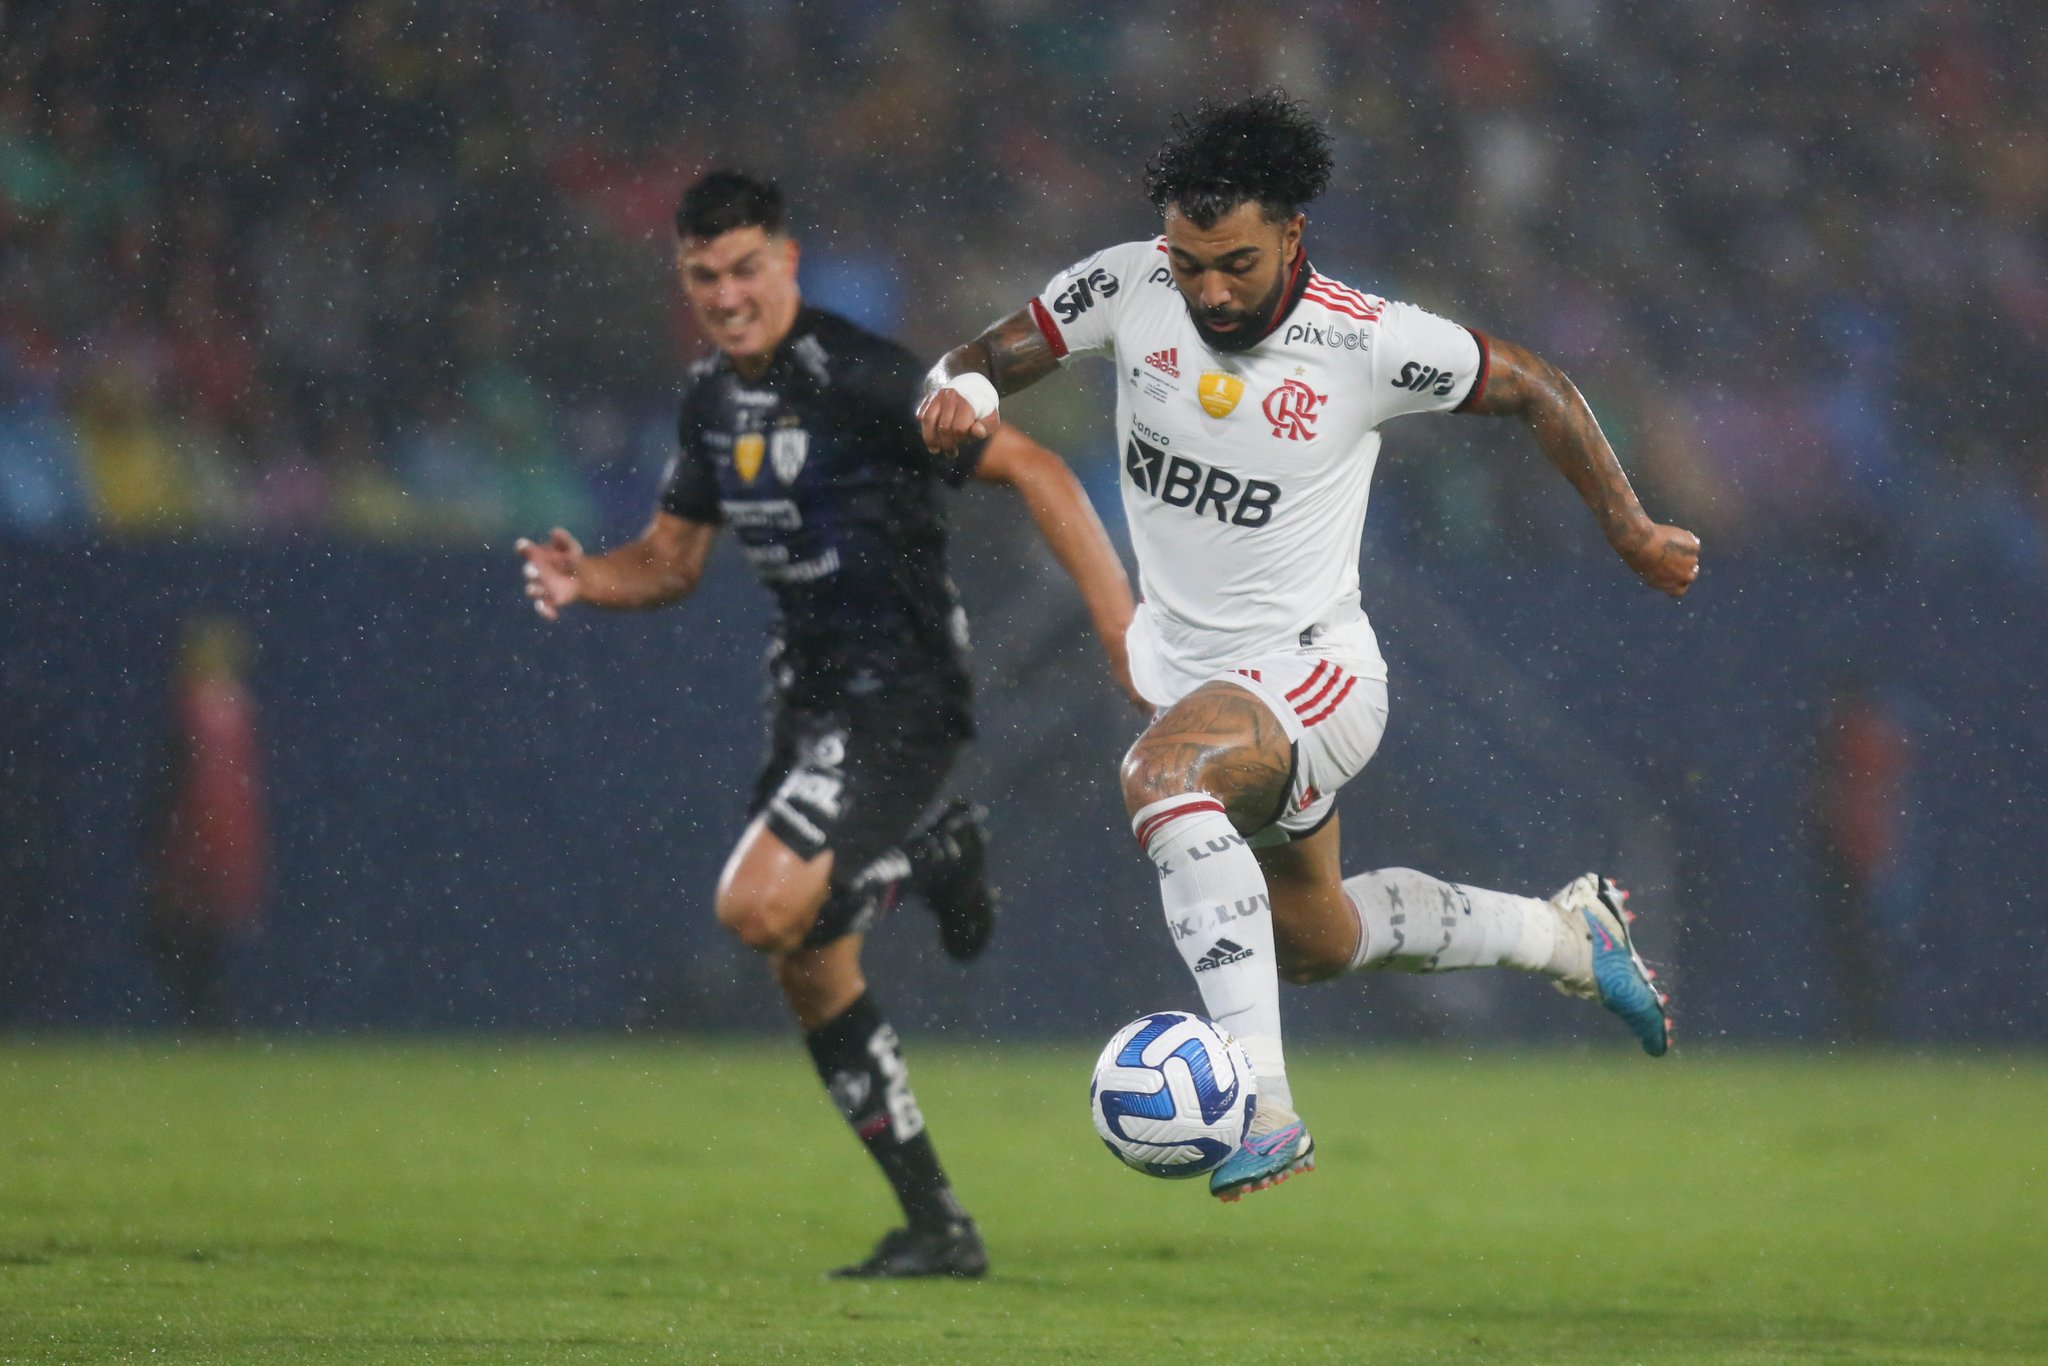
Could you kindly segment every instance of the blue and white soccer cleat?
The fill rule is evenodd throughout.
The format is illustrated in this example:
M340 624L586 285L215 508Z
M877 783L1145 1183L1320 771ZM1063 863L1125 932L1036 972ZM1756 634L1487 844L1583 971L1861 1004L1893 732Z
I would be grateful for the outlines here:
M1246 1195L1275 1186L1295 1173L1313 1170L1314 1143L1298 1116L1262 1100L1253 1120L1253 1128L1237 1151L1210 1174L1210 1194L1225 1202L1236 1202Z
M1568 994L1594 997L1627 1024L1649 1056L1663 1056L1671 1045L1674 1023L1667 994L1656 985L1656 974L1636 952L1628 927L1636 917L1624 907L1628 894L1609 878L1589 872L1574 880L1550 899L1551 906L1572 926L1583 923L1590 942L1590 981L1559 981L1557 986Z

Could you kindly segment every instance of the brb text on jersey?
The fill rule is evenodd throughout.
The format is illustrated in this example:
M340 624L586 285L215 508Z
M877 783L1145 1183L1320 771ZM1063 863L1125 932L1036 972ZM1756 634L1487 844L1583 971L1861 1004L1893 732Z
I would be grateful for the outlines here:
M1125 471L1137 488L1172 507L1191 507L1196 516L1214 515L1218 521L1244 528L1263 527L1270 519L1282 492L1277 484L1264 480L1244 478L1180 455L1171 455L1135 436L1129 437L1125 455Z

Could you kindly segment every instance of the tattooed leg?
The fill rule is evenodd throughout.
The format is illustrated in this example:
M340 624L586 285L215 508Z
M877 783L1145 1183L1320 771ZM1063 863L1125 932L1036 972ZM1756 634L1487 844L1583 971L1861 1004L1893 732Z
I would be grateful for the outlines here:
M1200 990L1206 1013L1243 1042L1259 1082L1262 1117L1293 1112L1282 1047L1272 908L1265 877L1241 831L1254 831L1268 822L1284 798L1291 769L1291 748L1279 724L1258 697L1227 684L1213 682L1197 690L1158 719L1135 744L1123 764L1123 788L1135 835L1156 867L1167 925Z
M1255 831L1270 822L1285 797L1293 766L1292 748L1284 729L1262 700L1250 692L1220 681L1205 684L1157 719L1133 745L1122 765L1122 786L1128 813L1167 798L1202 792L1218 800L1238 831Z

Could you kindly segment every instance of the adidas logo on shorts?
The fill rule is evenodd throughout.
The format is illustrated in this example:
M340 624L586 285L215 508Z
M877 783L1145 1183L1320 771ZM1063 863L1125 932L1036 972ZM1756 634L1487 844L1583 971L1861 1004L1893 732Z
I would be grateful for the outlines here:
M1227 938L1219 938L1194 965L1193 971L1198 973L1222 967L1251 957L1252 951Z
M1145 357L1144 364L1159 370L1165 374L1176 379L1181 378L1177 362L1177 348L1167 348L1150 354Z

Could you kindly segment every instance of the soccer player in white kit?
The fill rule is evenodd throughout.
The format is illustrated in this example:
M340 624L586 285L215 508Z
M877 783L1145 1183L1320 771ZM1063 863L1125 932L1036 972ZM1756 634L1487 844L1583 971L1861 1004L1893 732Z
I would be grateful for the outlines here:
M1331 168L1327 134L1296 105L1274 91L1180 120L1145 177L1164 235L1109 248L1061 273L1028 305L935 365L919 413L927 446L948 453L995 430L997 401L1083 355L1107 354L1117 367L1122 492L1141 572L1142 599L1127 637L1134 683L1160 711L1123 760L1122 786L1134 833L1157 869L1167 921L1211 1015L1244 1042L1258 1080L1260 1105L1245 1145L1211 1175L1211 1193L1230 1201L1312 1166L1313 1142L1293 1106L1282 1046L1277 987L1376 966L1426 971L1501 965L1533 970L1619 1014L1653 1057L1670 1045L1669 1003L1633 947L1619 887L1589 872L1546 900L1458 885L1403 868L1342 876L1334 794L1376 751L1387 716L1386 669L1360 601L1357 558L1381 423L1409 413L1452 412L1518 417L1582 497L1617 554L1653 588L1681 598L1697 574L1698 539L1646 515L1586 403L1563 373L1525 349L1323 277L1306 259L1303 207L1325 187Z

